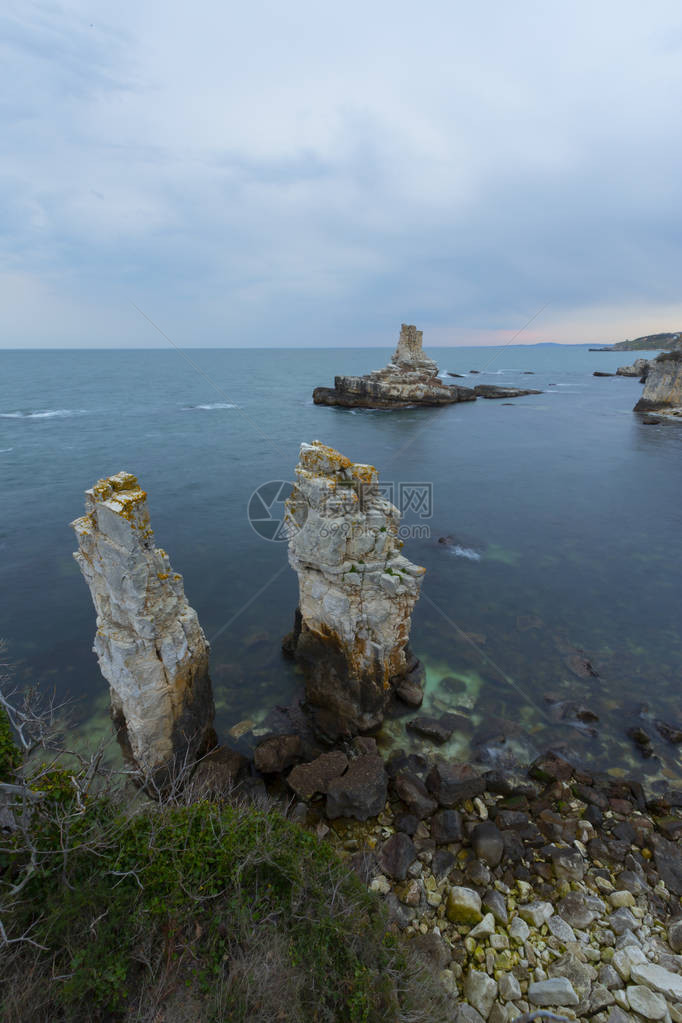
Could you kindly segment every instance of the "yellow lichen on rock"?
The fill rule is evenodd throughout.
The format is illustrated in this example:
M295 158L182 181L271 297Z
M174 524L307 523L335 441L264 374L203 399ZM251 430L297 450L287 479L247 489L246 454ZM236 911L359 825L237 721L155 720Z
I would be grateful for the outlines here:
M208 646L194 609L189 606L183 591L181 574L172 572L167 552L153 546L145 493L133 474L122 472L99 481L86 492L86 515L73 523L80 549L74 555L89 586L97 614L97 630L94 647L103 674L110 684L113 719L126 727L119 730L127 754L139 768L156 776L170 770L177 758L194 757L204 751L209 740L213 742L213 705L208 669Z
M381 495L376 467L360 463L355 464L335 450L317 441L302 445L294 488L285 508L289 527L289 560L299 579L300 636L294 641L294 653L303 665L308 705L324 710L328 735L334 728L328 722L336 720L340 732L369 730L381 723L390 691L415 667L406 655L411 613L418 596L424 569L411 563L400 554L397 536L400 517L398 509Z

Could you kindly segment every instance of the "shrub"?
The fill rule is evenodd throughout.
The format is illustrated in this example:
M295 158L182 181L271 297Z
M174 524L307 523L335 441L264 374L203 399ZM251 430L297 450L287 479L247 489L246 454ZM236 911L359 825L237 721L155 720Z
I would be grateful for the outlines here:
M28 1005L32 1020L153 1020L162 1006L169 1020L169 1003L198 999L200 1010L179 1009L178 1019L313 1023L446 1019L444 997L437 987L430 991L425 974L399 939L388 932L380 901L341 862L332 849L276 811L235 804L205 802L164 808L149 804L131 815L117 800L96 796L84 806L69 802L60 787L58 802L44 802L36 808L31 838L40 866L30 877L4 921L8 933L27 934L35 944L18 943L5 958L3 1018L10 1023L24 1018ZM16 838L16 848L5 859L2 879L6 887L25 874L31 853ZM31 977L34 991L30 1005L15 986Z
M0 781L7 781L20 764L22 759L22 754L14 739L8 715L4 708L0 705Z

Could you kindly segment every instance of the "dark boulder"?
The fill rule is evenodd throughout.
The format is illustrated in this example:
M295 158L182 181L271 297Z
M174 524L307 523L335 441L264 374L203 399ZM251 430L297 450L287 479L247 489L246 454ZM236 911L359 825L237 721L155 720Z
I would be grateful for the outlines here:
M438 743L442 743L448 740L455 729L455 722L448 720L450 715L444 715L440 718L433 717L424 715L413 719L407 723L407 729L423 737Z
M573 775L573 768L571 764L559 755L551 752L548 752L536 758L531 765L528 772L530 777L543 782L562 781L568 780Z
M314 795L326 793L329 783L343 774L348 766L348 759L342 751L336 750L321 755L310 763L294 766L287 779L287 783L300 799L310 800Z
M416 849L410 837L402 832L397 832L384 842L377 858L379 866L383 873L398 881L406 880L408 869L417 857Z
M501 861L504 851L504 837L494 822L490 821L483 821L474 828L471 838L473 848L476 856L493 868L497 867Z
M529 395L541 394L541 390L489 385L476 385L474 389L474 394L478 397L489 399L512 398Z
M682 850L677 842L672 841L660 835L653 835L652 840L656 869L659 876L664 882L669 892L678 898L682 897Z
M219 799L228 796L244 776L249 762L247 758L240 753L225 746L221 746L200 760L192 775L190 783L191 797L196 800L207 799Z
M415 834L420 822L419 817L411 813L399 813L394 820L394 825L397 831L403 832L411 837Z
M645 758L651 757L653 753L650 736L644 729L638 726L634 726L627 730L628 737L634 742L642 756Z
M437 849L432 858L432 872L436 878L441 878L448 874L455 863L455 858L453 853L446 849Z
M661 736L670 743L677 745L682 744L682 726L671 725L659 719L655 721L655 726Z
M397 795L405 804L409 811L421 820L433 813L437 808L437 802L429 793L426 787L419 777L406 771L401 771L396 776L393 782L393 786Z
M290 767L301 758L303 751L302 741L299 735L277 735L266 739L257 746L254 752L254 762L257 770L265 774L275 774L283 771Z
M444 845L462 840L462 819L460 813L455 810L443 810L434 814L430 821L431 829L431 836L437 844Z
M397 679L394 686L396 694L400 700L410 707L416 708L422 705L423 697L423 688L426 676L425 667L417 660L417 664L404 676Z
M386 801L388 780L381 756L371 754L358 757L351 761L348 769L345 774L330 781L327 788L326 815L330 820L340 817L350 817L361 821L375 816L383 810Z
M425 780L427 788L442 807L452 808L473 797L481 794L484 790L484 782L478 772L469 764L443 762L435 763Z

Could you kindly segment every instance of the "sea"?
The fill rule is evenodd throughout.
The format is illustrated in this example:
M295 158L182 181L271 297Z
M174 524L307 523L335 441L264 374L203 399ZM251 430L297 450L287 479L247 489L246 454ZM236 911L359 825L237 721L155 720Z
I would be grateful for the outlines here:
M220 739L247 748L267 732L269 713L300 698L301 677L279 648L293 621L298 589L280 522L301 442L320 439L353 460L377 466L386 493L403 512L404 555L427 568L421 597L413 614L411 646L426 668L424 713L456 723L451 739L438 748L406 728L415 711L391 715L378 738L381 748L435 752L494 767L527 762L550 747L594 771L639 778L655 791L681 776L682 666L682 423L649 424L631 410L642 391L637 379L592 376L595 370L611 372L643 353L590 352L583 346L544 345L429 349L442 369L464 376L445 380L467 387L480 383L533 387L540 395L402 410L350 410L314 406L312 388L386 365L392 349L198 349L1 351L0 356L0 630L17 687L31 686L68 704L74 733L87 742L110 733L107 686L92 650L96 619L87 587L72 556L77 544L70 523L84 512L84 491L99 479L124 469L136 475L147 493L156 543L167 551L211 644L211 669Z

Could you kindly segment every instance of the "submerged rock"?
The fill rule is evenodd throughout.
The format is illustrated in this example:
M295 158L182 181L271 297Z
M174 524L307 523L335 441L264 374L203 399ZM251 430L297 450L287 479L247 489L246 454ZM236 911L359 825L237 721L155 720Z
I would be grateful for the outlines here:
M659 411L682 415L682 351L678 350L661 354L649 363L644 390L642 396L635 406L635 411Z
M400 336L396 350L387 366L364 376L355 377L337 376L333 388L319 387L313 391L314 404L369 408L396 408L414 405L435 406L476 399L472 389L442 383L438 376L438 365L425 355L422 349L422 332L413 325L402 324Z
M172 570L166 551L154 546L146 500L135 476L122 471L86 491L86 515L72 522L80 548L74 555L88 584L97 614L97 630L94 645L101 671L110 684L112 715L124 753L143 773L159 783L184 764L193 762L217 743L213 728L214 708L209 672L209 648L195 612L185 598L182 576Z
M539 390L533 389L526 389L493 385L477 385L474 389L474 393L477 397L481 397L487 399L510 398L543 393Z
M446 742L451 736L455 728L455 722L451 719L455 716L447 714L443 714L440 718L425 715L416 718L408 722L406 726L407 730L438 743Z
M287 504L290 564L299 577L299 605L294 629L284 646L303 668L307 702L319 732L333 739L379 728L392 693L409 677L412 684L417 677L414 660L407 648L413 607L418 599L424 569L410 562L399 552L398 529L401 514L381 495L376 468L355 463L317 441L302 445L296 473L296 483Z

